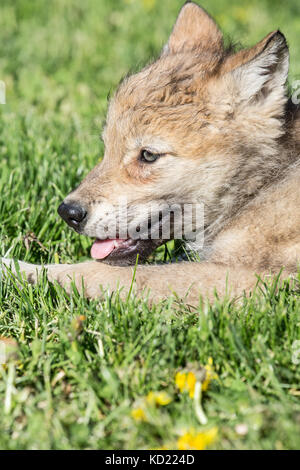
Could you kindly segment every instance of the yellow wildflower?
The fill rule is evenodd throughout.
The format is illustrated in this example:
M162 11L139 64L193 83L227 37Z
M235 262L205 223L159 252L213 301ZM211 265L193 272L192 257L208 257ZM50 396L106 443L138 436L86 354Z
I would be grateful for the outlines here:
M153 406L154 405L164 406L169 404L172 400L172 398L165 392L164 391L160 392L151 392L153 391L149 392L146 398L146 402L151 405Z
M211 381L217 379L218 377L213 368L213 360L211 357L208 359L208 363L205 367L206 372L204 381L202 383L202 390L205 391L207 390L209 385Z
M190 429L190 431L186 432L178 439L177 444L179 450L204 450L211 444L216 440L217 435L218 431L216 427L209 430L200 432L196 432L194 428Z
M194 396L195 391L195 387L197 380L195 375L193 372L189 372L187 375L187 380L186 382L187 386L187 390L189 391L189 395L192 399Z
M186 374L180 371L176 373L175 380L176 385L179 389L181 393L185 390L186 380Z
M195 374L191 371L187 373L179 372L178 371L175 377L175 382L181 393L185 391L189 392L190 397L192 398L194 397L195 385L197 380Z
M136 408L132 410L131 413L132 418L136 421L147 421L145 411L141 408Z
M140 399L139 400L135 408L131 412L131 417L137 421L147 421L146 410L147 412L147 406L164 406L169 404L173 400L167 393L163 391L159 392L150 391L147 396Z
M175 380L176 385L181 393L185 391L189 392L189 396L194 399L195 391L196 382L200 382L202 391L206 391L211 381L218 378L218 377L214 370L213 365L213 359L209 356L208 364L203 367L199 370L195 372L191 371L180 371L176 373Z

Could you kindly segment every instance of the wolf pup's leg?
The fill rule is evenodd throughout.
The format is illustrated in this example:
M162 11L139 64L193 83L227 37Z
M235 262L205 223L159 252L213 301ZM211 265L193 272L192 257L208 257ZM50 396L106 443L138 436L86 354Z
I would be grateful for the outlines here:
M111 292L121 289L125 296L131 287L134 293L142 297L146 297L152 301L165 299L173 295L177 298L193 305L198 305L200 297L213 300L216 293L221 297L228 295L235 297L248 293L254 288L258 281L257 276L250 269L241 267L235 268L208 262L184 262L166 265L143 265L128 267L111 266L95 261L89 261L84 263L65 265L46 265L47 276L50 281L56 281L69 291L73 281L80 292L84 287L84 294L90 298L100 298L105 290ZM43 268L40 266L19 262L20 271L29 281L35 283ZM4 259L2 269L5 273L5 266L10 266L11 270L15 272L14 261ZM265 280L268 278L268 273L260 273L261 278ZM288 273L282 272L281 278L287 277Z

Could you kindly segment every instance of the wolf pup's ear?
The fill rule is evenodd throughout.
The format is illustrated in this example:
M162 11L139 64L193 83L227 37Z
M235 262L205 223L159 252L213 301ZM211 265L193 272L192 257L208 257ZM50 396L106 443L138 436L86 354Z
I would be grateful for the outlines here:
M197 50L197 49L214 52L223 51L223 36L217 25L205 10L193 2L186 2L179 14L168 42L163 51L163 54L173 54L190 50Z
M280 100L285 96L285 85L288 77L289 65L289 52L286 40L283 34L279 30L271 33L255 46L250 49L242 51L228 58L224 65L223 72L229 72L231 82L233 78L233 87L237 89L240 100L244 101L264 99L271 96Z

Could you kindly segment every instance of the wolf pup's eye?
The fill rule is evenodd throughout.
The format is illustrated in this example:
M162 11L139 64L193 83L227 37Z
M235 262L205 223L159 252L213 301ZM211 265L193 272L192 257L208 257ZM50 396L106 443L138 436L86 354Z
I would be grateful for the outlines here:
M155 154L146 150L142 150L140 156L141 161L148 163L152 163L156 161L159 157L160 156L159 154Z

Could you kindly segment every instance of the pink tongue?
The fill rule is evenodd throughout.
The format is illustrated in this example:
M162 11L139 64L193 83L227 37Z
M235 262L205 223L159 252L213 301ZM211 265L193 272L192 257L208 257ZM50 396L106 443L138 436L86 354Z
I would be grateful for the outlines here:
M92 246L91 250L91 254L92 258L97 259L103 259L106 257L114 250L115 246L115 242L116 240L111 239L113 240L107 239L109 240L96 240Z

